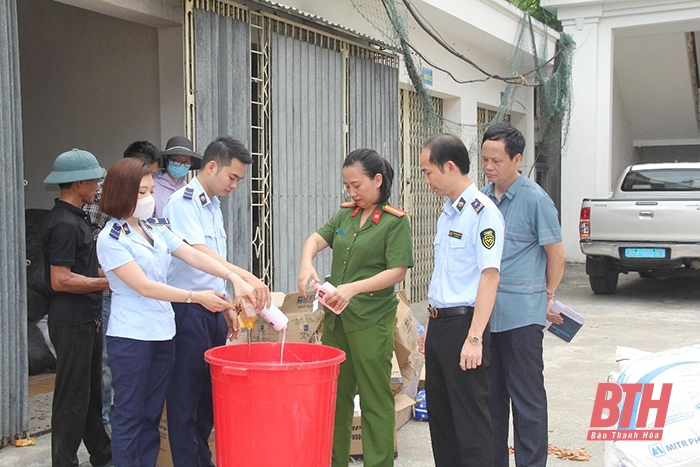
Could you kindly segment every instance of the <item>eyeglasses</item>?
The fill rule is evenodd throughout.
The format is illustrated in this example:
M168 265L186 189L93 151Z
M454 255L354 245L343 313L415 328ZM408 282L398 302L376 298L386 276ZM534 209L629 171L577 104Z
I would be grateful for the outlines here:
M174 166L178 167L182 166L189 167L191 166L191 162L184 162L170 159L170 164L171 162Z

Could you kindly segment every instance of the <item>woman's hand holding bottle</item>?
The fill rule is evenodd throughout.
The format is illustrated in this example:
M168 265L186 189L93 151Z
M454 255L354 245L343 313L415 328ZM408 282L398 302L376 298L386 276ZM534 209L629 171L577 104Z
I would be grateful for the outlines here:
M241 298L246 297L250 303L255 305L255 308L259 311L265 302L258 302L255 297L255 290L253 286L248 283L236 274L229 274L228 277L233 287L234 293L233 305L235 310L242 305Z
M225 300L226 294L220 293L213 290L203 291L193 292L191 296L193 302L201 305L212 312L220 312L229 309L233 309L233 304Z

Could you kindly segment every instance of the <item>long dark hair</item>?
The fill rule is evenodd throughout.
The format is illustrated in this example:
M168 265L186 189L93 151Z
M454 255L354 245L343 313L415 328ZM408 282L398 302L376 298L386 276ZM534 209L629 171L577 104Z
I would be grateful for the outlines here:
M346 158L342 167L347 167L356 164L360 165L364 174L373 179L377 174L382 174L382 183L380 187L380 198L378 203L388 200L391 194L391 189L394 176L394 171L389 162L372 149L363 148L352 151Z

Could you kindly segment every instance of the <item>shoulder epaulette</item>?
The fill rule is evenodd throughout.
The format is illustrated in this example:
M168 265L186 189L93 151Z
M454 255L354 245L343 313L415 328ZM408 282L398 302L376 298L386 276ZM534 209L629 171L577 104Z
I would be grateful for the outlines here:
M472 202L470 204L473 209L477 214L480 213L484 206L478 198L474 198Z
M113 225L111 230L109 236L117 240L119 239L121 232L122 228L121 225L116 222Z
M383 210L399 218L404 216L408 213L405 211L390 205L384 205Z
M183 194L183 198L186 199L190 200L193 198L194 194L194 189L191 187L186 187Z
M355 202L351 201L347 202L341 203L340 207L345 208L353 208L357 207Z
M146 222L151 225L158 226L169 226L170 224L169 219L164 217L165 218L157 218L154 217L146 219Z

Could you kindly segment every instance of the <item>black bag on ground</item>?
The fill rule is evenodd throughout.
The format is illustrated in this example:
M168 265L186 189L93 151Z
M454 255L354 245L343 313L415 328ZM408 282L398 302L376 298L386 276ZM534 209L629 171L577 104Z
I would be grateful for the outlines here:
M47 372L52 372L56 370L56 361L45 341L44 336L35 323L28 321L27 326L28 354L29 370L29 376Z
M38 322L47 314L50 303L48 298L33 289L29 288L27 290L27 315L28 321L36 323Z

